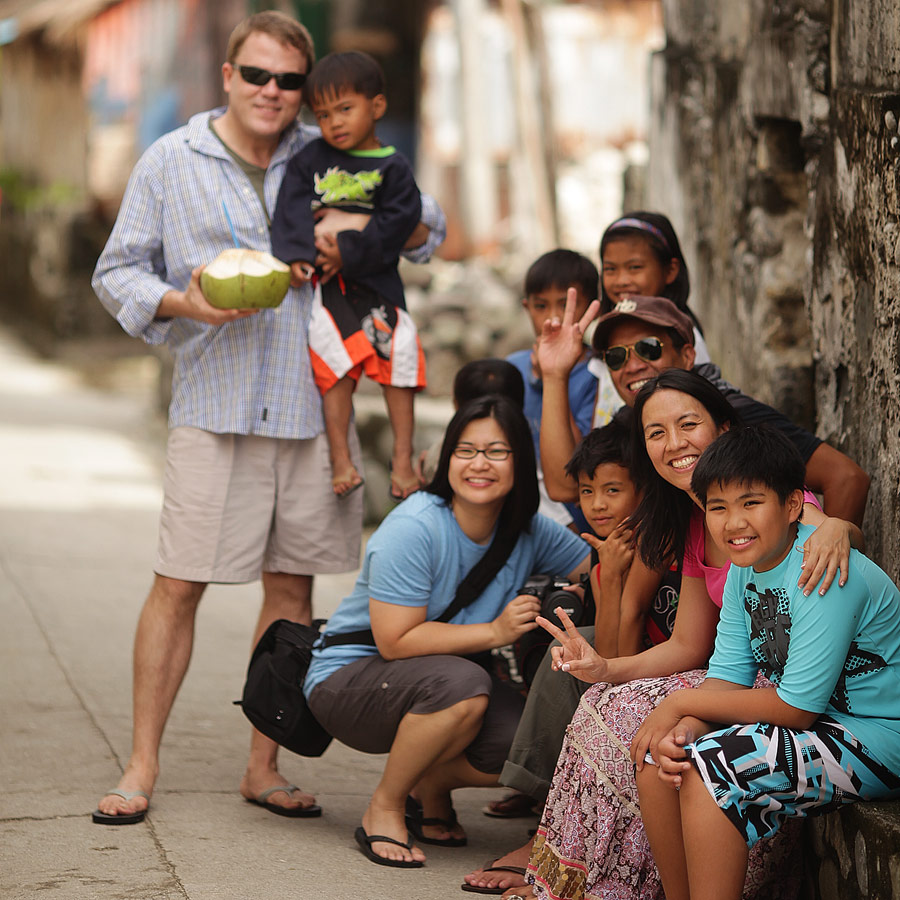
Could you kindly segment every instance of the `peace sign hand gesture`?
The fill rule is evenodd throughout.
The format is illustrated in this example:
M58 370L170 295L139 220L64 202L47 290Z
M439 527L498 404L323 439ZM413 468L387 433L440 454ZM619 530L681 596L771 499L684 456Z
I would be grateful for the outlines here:
M583 681L590 684L605 681L608 671L608 661L597 653L591 645L577 630L571 620L562 608L558 608L554 611L564 626L565 632L541 615L536 618L537 623L559 642L561 646L555 646L551 648L553 670L566 672Z

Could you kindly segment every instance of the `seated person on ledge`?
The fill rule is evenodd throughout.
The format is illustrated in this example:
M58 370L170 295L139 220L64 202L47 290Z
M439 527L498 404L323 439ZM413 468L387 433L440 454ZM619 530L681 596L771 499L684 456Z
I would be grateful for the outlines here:
M811 529L800 522L803 506L804 466L792 444L777 431L763 427L727 431L703 454L692 477L692 489L705 508L707 527L716 544L731 560L713 654L706 679L699 687L671 693L646 719L632 745L644 825L668 900L738 900L744 887L749 847L778 831L787 820L823 814L858 800L900 797L900 593L885 573L859 552L851 550L849 578L845 587L810 596L796 587L802 556L798 551ZM751 690L760 668L773 687Z

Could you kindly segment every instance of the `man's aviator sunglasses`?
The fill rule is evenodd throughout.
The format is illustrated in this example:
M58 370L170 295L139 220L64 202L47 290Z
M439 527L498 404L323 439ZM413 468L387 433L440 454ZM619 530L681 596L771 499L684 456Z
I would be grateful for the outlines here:
M654 362L661 358L664 343L658 337L648 337L629 345L620 345L608 347L603 354L604 360L611 371L616 371L622 368L626 363L632 350L641 359L648 362Z
M282 90L297 90L301 89L307 77L305 73L293 72L274 73L259 67L243 65L235 65L244 81L255 86L264 86L274 77L277 87Z

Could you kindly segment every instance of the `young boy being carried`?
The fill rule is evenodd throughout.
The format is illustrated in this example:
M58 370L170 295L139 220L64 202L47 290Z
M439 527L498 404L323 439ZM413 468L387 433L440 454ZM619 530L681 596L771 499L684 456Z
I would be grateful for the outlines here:
M802 558L800 548L812 529L799 522L803 504L804 466L795 448L778 432L762 427L727 431L704 452L692 478L693 492L704 505L710 535L731 560L713 658L702 687L673 693L649 716L632 745L645 827L668 900L738 900L744 886L748 847L776 832L787 819L826 813L852 801L900 796L900 592L882 569L852 549L846 586L833 586L823 595L806 596L797 586ZM752 690L758 670L773 683Z
M309 326L309 345L316 382L323 396L323 410L331 457L334 493L343 499L364 483L351 460L347 437L352 411L352 394L363 371L382 386L394 439L391 467L391 497L399 502L419 487L411 462L414 423L413 394L425 386L424 358L415 325L406 310L403 287L397 268L399 253L419 223L422 201L408 161L392 147L382 146L375 133L376 124L386 111L383 73L377 62L365 53L331 53L315 65L306 81L305 97L321 129L323 137L308 144L288 163L271 228L273 254L291 265L293 284L317 278L314 263L318 254L314 230L316 212L327 207L370 216L363 230L343 230L337 234L335 251L340 263L322 272Z
M534 347L513 353L506 358L521 372L525 385L525 400L524 411L534 438L541 497L539 512L565 525L575 522L575 530L582 531L587 527L575 503L562 504L550 499L544 485L540 459L540 429L543 407L543 384L537 357L537 344L545 321L556 319L561 322L564 314L567 290L573 288L576 299L576 315L580 318L598 295L599 274L595 265L582 254L566 249L557 249L544 254L532 263L525 276L523 305L531 321L535 336ZM576 444L591 428L598 379L586 367L592 352L585 345L580 359L573 368L568 380L569 425Z

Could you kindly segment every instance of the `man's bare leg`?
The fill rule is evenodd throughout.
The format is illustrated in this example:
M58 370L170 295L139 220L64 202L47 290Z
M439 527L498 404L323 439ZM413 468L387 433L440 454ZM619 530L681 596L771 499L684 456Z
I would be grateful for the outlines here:
M154 583L142 609L136 632L133 655L133 739L131 755L117 787L124 792L143 791L148 795L152 793L159 770L159 747L166 722L190 661L196 611L206 585L201 583L187 582L156 575ZM133 813L147 808L149 802L140 796L128 801L116 795L105 795L98 805L100 811L109 814Z
M262 579L264 594L263 603L253 638L254 647L267 627L278 619L283 618L309 625L312 621L311 608L312 576L277 573L263 573ZM240 785L240 792L245 798L255 799L264 791L279 785L289 785L288 781L277 771L278 745L253 728L248 764ZM316 799L308 793L297 791L292 793L276 792L267 798L267 803L291 809L312 806Z

